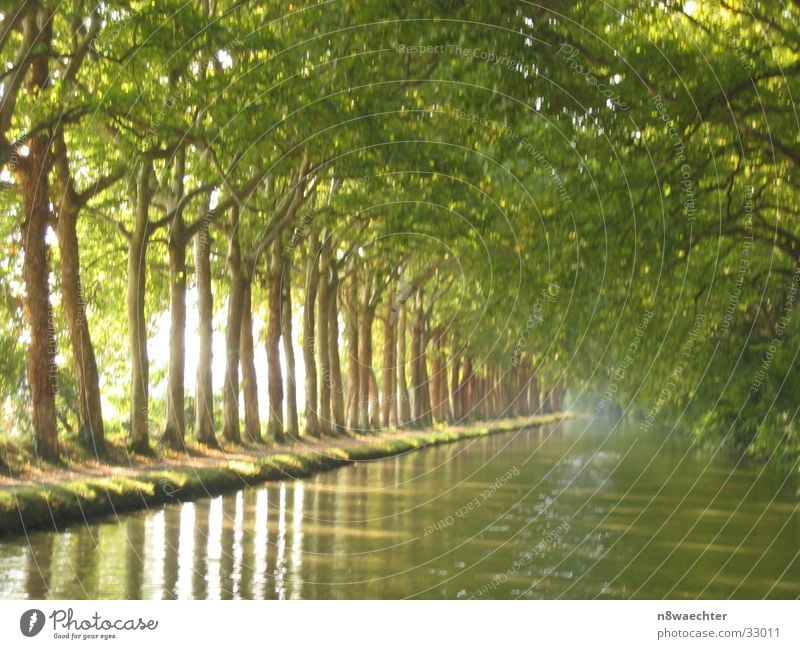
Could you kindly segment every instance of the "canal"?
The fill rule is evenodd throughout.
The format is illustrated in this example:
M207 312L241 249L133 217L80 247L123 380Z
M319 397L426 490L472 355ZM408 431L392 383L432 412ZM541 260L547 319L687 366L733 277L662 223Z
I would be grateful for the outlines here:
M615 425L607 420L575 419L551 426L491 436L428 449L385 460L356 464L306 480L271 484L222 496L74 525L59 533L38 532L0 542L1 598L198 598L800 598L800 520L797 476L787 467L741 461L728 451L694 447L689 438L641 430L634 424Z

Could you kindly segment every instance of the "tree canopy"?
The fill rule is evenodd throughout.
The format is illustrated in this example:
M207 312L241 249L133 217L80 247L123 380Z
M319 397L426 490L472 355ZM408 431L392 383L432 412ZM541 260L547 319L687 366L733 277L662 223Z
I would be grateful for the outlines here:
M800 93L796 3L671 0L492 2L338 0L296 4L231 0L64 2L17 0L0 8L0 161L3 211L0 256L0 389L4 432L33 440L42 459L57 460L61 441L74 437L102 456L110 439L123 438L135 452L154 452L159 444L182 450L192 437L206 445L277 442L300 436L500 416L573 406L597 415L620 410L639 418L643 430L676 427L756 455L798 456L796 359L800 341L795 305L800 277L800 130L794 98Z

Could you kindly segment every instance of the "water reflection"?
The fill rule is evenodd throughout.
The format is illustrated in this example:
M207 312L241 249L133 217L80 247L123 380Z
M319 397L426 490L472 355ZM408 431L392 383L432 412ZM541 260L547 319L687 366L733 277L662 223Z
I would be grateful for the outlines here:
M302 528L303 520L303 508L304 488L302 482L296 482L294 488L292 530L292 534L291 557L288 578L291 590L289 596L292 600L301 598L303 543L303 532Z
M628 597L787 598L800 596L800 519L795 478L778 467L745 466L692 449L686 439L640 438L635 430L610 432L600 423L573 422L562 428L529 431L443 446L379 462L367 462L319 476L307 482L281 483L71 528L59 534L37 532L26 539L0 541L0 597L205 599L441 597L452 598Z
M168 507L168 509L179 509L178 528L178 547L172 550L177 557L178 572L177 581L174 591L176 599L188 599L192 597L192 590L194 567L195 511L196 507L194 503L187 502L177 507ZM171 551L168 547L167 552Z
M276 565L274 571L274 593L277 599L285 599L285 588L284 579L286 571L286 562L285 558L286 550L286 485L282 483L279 489L279 508L278 517L277 552Z
M255 522L253 540L254 568L253 597L257 599L266 599L266 576L268 568L269 552L268 532L269 510L269 488L264 488L256 491L255 510L254 518Z

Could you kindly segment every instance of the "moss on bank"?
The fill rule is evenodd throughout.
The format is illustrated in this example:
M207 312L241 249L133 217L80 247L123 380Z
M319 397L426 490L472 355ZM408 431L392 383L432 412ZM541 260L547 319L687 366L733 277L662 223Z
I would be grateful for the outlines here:
M355 462L388 458L418 449L487 435L540 426L564 418L561 413L528 419L523 425L518 421L502 422L492 425L435 430L400 438L380 439L346 447L325 447L315 451L276 453L248 460L220 460L219 465L212 468L194 468L144 469L132 476L92 477L61 483L43 483L38 486L0 490L0 535L16 534L35 529L58 529L67 524L83 522L92 518L215 495L272 480L303 478Z

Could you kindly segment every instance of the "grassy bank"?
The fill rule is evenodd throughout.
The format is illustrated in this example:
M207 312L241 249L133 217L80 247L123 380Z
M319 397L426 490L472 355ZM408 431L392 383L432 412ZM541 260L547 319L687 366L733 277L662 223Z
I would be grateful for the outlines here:
M32 480L7 480L0 490L0 534L9 535L35 529L57 529L69 523L79 523L94 517L156 506L171 502L188 500L214 495L267 481L301 478L356 462L386 458L422 448L555 422L567 416L562 413L514 420L415 432L395 431L378 435L328 440L314 444L296 444L285 450L244 449L232 455L210 454L190 462L178 455L150 460L140 458L124 467L109 467L103 475L93 466L78 464L65 469L38 472Z

